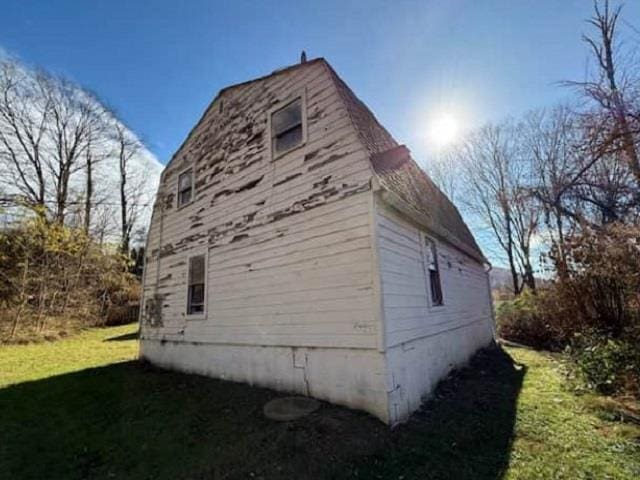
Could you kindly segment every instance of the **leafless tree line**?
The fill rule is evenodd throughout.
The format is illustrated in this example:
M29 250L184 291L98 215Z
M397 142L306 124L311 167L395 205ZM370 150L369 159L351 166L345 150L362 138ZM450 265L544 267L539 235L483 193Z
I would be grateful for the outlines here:
M637 224L640 217L640 77L640 63L634 55L638 48L637 43L625 49L618 38L621 7L612 8L607 1L595 1L593 17L587 20L592 33L583 37L590 49L594 70L586 81L563 82L577 93L571 103L529 112L524 117L486 126L468 135L463 142L444 154L430 167L434 179L474 220L488 230L511 271L514 292L518 294L525 286L536 291L534 265L541 251L547 251L555 271L561 278L567 271L565 248L567 238L586 228L596 230L614 222Z
M0 195L5 203L17 203L53 222L82 227L86 233L101 241L115 235L109 228L113 225L114 203L119 211L117 236L123 252L128 252L132 235L140 214L140 206L145 178L134 167L134 160L144 147L139 139L126 128L120 120L91 93L72 82L41 71L34 71L11 59L1 59L0 64Z
M0 342L70 330L80 326L129 320L139 296L139 285L134 276L139 274L140 248L130 254L131 243L138 229L143 228L141 216L149 199L149 182L154 180L145 169L151 160L142 143L96 96L72 82L41 71L35 71L12 59L0 59L0 214L7 228L0 228Z

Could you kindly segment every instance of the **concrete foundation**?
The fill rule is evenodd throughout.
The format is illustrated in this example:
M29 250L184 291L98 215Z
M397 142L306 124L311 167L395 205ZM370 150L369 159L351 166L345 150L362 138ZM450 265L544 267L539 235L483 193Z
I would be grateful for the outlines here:
M142 356L152 363L161 367L269 388L309 396L352 408L366 411L391 425L405 421L433 391L437 385L452 369L464 365L478 349L490 344L493 338L490 320L482 320L431 336L417 339L392 347L384 353L366 349L277 347L262 347L189 342L162 341L143 339L141 343Z
M384 355L374 350L361 349L278 347L267 347L189 342L161 341L141 339L141 356L159 367L270 388L280 391L301 394L352 408L366 411L388 423L387 382Z
M439 382L453 369L464 365L479 349L489 345L494 340L490 320L482 320L443 333L410 341L389 349L386 353L390 379L389 410L389 423L394 424L404 421L428 398Z

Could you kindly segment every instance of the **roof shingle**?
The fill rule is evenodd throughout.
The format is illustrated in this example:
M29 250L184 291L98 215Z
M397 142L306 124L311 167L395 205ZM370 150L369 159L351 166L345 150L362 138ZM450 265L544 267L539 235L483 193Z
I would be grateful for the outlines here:
M400 145L380 123L369 109L353 92L327 63L339 92L362 142L369 153L372 165L382 187L398 196L412 208L430 218L430 227L435 227L438 233L480 261L487 261L456 207L415 162L406 146Z
M417 164L411 156L406 146L399 146L371 156L371 162L382 187L396 194L412 208L429 217L431 226L439 234L458 246L462 245L464 250L481 261L486 261L472 234L465 223L456 207Z

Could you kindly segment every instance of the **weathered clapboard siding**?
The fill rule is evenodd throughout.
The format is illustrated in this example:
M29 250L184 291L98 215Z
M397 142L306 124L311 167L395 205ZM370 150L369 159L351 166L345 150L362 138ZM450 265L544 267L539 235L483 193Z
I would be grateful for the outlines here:
M386 347L390 347L422 337L434 335L475 322L485 322L491 318L491 305L488 293L487 276L483 266L463 253L435 238L444 300L444 306L430 306L429 291L423 260L421 235L425 232L389 208L379 205L377 213L378 251L381 279L382 299L384 307Z
M164 170L150 228L143 285L144 305L141 326L141 355L157 365L304 394L366 410L392 425L408 417L441 377L491 339L492 329L487 275L479 262L484 258L457 211L407 158L408 150L400 146L323 60L317 60L221 91ZM306 138L303 146L273 159L270 152L269 111L302 94ZM461 239L441 234L437 243L445 306L430 307L419 224L435 230L434 218L454 229ZM206 255L206 312L200 315L186 315L189 256ZM178 175L190 167L194 172L194 198L191 204L178 208L176 203Z
M215 100L164 172L150 237L144 287L145 298L160 297L161 323L144 326L144 338L188 342L344 348L377 348L380 327L374 313L370 200L371 165L324 62L225 91ZM269 151L268 110L303 89L306 97L307 135L305 146L272 161ZM205 319L186 317L186 283L188 256L207 251L207 307ZM192 165L195 172L195 200L187 206L176 208L177 174ZM161 274L156 282L158 262Z
M420 405L450 370L464 363L480 348L492 341L492 317L488 279L483 265L446 243L430 235L436 242L444 305L430 306L430 295L422 251L422 235L427 232L381 201L376 201L376 235L385 331L385 358L387 365L387 381L389 422L393 424L407 419Z

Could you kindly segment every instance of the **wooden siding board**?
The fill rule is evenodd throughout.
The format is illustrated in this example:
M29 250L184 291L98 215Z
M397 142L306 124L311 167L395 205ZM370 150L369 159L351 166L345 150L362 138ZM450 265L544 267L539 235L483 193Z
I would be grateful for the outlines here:
M387 342L387 348L417 339L445 332L472 323L486 321L490 316L490 303L486 285L486 273L481 264L445 243L436 240L444 301L444 306L430 306L428 283L426 278L421 250L421 230L392 209L381 203L377 206L378 245Z
M143 329L146 338L237 344L377 348L380 325L374 314L374 279L372 265L370 182L372 174L368 158L326 68L321 64L223 92L216 102L223 102L224 109L209 108L164 173L156 212L163 215L162 245L158 244L160 221L154 220L150 245L156 252L145 273L144 297L156 294L162 297L163 326ZM305 145L273 161L269 152L266 112L275 104L304 89L307 106L307 136ZM206 320L185 320L185 286L187 272L186 258L194 248L208 247L207 312ZM195 201L181 209L175 208L176 172L190 165L195 165ZM158 282L153 281L159 254L161 263Z

